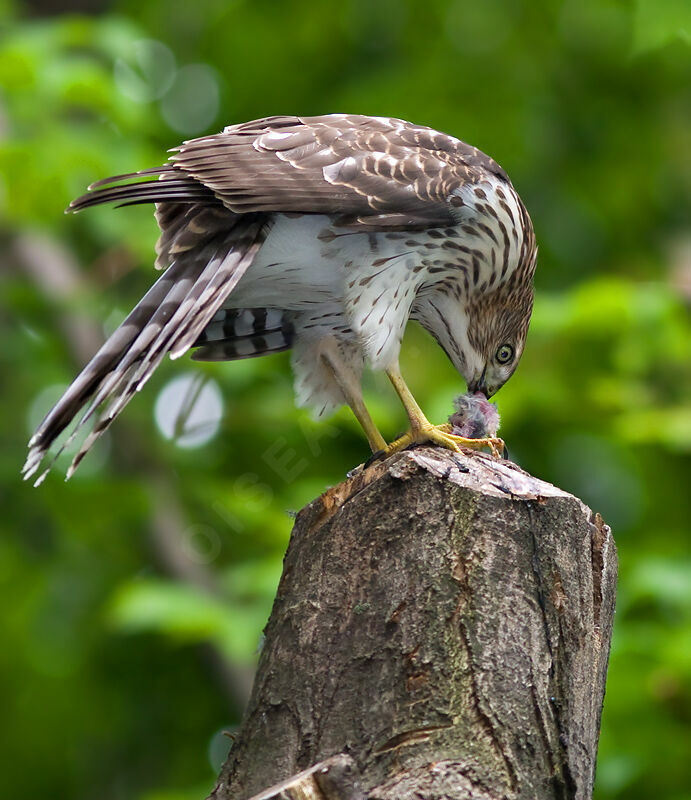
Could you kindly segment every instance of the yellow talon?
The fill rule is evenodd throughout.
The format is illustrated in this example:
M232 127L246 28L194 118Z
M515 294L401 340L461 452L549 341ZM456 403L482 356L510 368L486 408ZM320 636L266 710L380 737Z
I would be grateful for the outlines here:
M503 439L496 437L468 438L455 435L451 433L451 425L447 423L435 427L435 429L440 435L445 436L448 440L452 440L457 447L478 450L486 447L490 449L492 455L496 457L500 457L504 451L505 445ZM434 441L443 446L443 442L435 438Z
M430 442L454 451L458 452L463 448L478 450L488 446L493 456L499 457L504 449L504 441L499 438L469 438L453 435L449 424L434 426L426 418L404 381L397 368L391 368L386 371L389 378L405 408L411 424L411 430L387 446L383 451L385 458L404 449L412 444Z
M387 446L384 452L387 457L406 448L412 444L429 442L451 450L457 452L463 448L479 450L485 447L489 448L493 456L499 457L504 450L504 441L499 438L482 438L476 439L457 436L450 433L451 426L447 424L435 426L426 421L419 427L406 433Z

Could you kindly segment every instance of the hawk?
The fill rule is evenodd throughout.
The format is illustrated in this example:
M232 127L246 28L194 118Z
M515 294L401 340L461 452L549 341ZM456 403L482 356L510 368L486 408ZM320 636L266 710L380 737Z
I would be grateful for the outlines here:
M512 375L522 354L532 309L536 246L531 219L505 171L489 156L454 137L395 118L334 114L314 117L276 116L227 127L220 133L183 142L163 166L100 180L68 207L73 213L104 202L122 205L153 203L161 233L156 248L156 265L163 273L72 383L32 436L23 475L34 476L57 437L71 424L73 431L64 446L92 419L92 427L68 470L67 477L168 353L174 360L194 347L194 360L229 361L292 349L296 402L320 417L347 403L360 423L374 452L390 453L416 442L431 442L447 447L497 445L501 440L466 439L428 421L402 378L397 361L407 320L415 319L435 338L467 383L469 392L492 396ZM410 432L387 446L364 404L360 383L363 367L386 372L410 419Z

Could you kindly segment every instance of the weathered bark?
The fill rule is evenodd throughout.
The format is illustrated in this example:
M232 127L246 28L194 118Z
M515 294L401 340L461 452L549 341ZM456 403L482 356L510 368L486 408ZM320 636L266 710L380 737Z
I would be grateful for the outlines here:
M365 800L356 766L350 757L344 754L339 754L261 792L249 800Z
M318 498L299 513L291 538L247 714L212 797L216 800L244 800L337 753L352 755L369 800L542 798L587 798L591 796L613 616L617 564L615 546L608 527L578 499L505 463L480 454L462 455L423 447L371 466Z

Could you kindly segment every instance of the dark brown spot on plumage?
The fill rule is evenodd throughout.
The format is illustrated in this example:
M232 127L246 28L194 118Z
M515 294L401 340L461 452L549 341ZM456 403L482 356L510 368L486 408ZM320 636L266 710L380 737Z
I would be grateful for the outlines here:
M477 224L479 230L480 230L496 244L498 244L498 241L494 233L490 227L479 221Z
M514 227L516 225L513 213L508 203L502 200L500 204L502 208L510 218L511 222Z
M474 256L472 260L473 274L473 281L474 285L477 285L479 279L480 273L480 263L478 258Z

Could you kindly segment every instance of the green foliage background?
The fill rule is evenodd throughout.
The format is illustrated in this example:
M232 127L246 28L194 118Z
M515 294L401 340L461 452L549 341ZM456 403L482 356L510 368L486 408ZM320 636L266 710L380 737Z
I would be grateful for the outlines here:
M73 218L61 212L94 179L161 163L165 150L183 139L266 114L344 111L400 116L453 133L489 152L507 169L533 216L540 248L536 309L521 369L498 396L505 437L516 460L530 471L579 495L612 525L620 551L620 584L596 786L597 798L691 798L691 559L688 546L691 511L691 236L688 199L691 174L691 6L683 0L340 0L108 1L89 14L56 13L53 4L0 1L0 263L3 270L0 528L0 742L4 783L14 797L178 800L204 797L229 744L222 731L235 728L295 511L365 457L366 445L347 410L320 426L293 408L287 356L227 365L166 363L68 485L55 472L38 491L18 480L27 436L61 386L70 381L104 331L136 301L151 281L155 228L149 208L97 209ZM156 397L174 377L191 370L220 389L225 406L220 430L209 443L193 449L163 437L153 420ZM430 417L443 420L463 385L433 341L411 328L405 346L403 369ZM388 437L405 427L402 412L386 385L372 377L367 391L373 412Z

